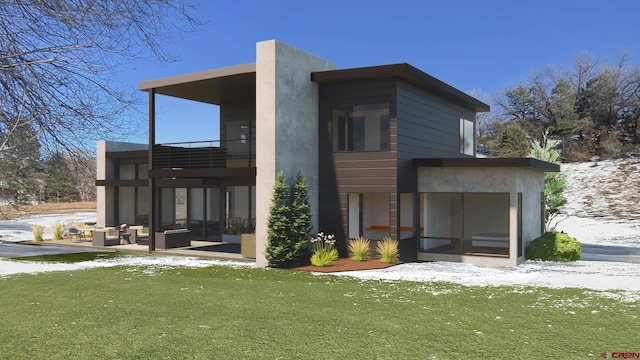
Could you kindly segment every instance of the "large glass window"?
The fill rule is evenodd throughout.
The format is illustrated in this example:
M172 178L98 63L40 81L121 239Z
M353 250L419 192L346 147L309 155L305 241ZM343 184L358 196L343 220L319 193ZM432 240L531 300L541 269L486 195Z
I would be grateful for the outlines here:
M148 225L149 221L149 194L148 187L137 187L137 198L136 215L136 219L135 224L140 225Z
M332 109L332 139L334 151L382 151L390 149L390 107L388 103L380 104L360 105L341 108L337 107Z
M255 230L255 186L226 186L225 203L226 222L225 233L230 234L238 235L242 233L253 233Z
M411 238L414 236L414 194L410 193L401 193L400 196L399 216L400 220L400 239Z
M119 195L118 204L118 217L119 215L118 224L135 224L135 187L119 187L118 191Z
M204 188L191 188L189 201L190 205L190 211L189 218L190 216L189 228L193 236L202 236L203 232L204 218L204 203L205 199L204 194Z
M174 207L175 203L174 198L174 190L171 188L161 188L161 229L164 230L173 228L174 218Z
M135 164L120 164L119 167L119 179L125 179L129 180L132 179L136 179L136 168Z
M463 119L460 119L460 153L467 155L474 155L474 136L475 132L474 127L474 123L471 121Z
M420 201L421 251L426 252L457 254L474 254L509 255L509 220L510 210L508 193L421 193Z
M226 149L228 154L239 155L247 155L255 151L255 147L252 150L252 146L255 146L255 142L251 141L255 134L255 122L247 120L240 121L226 121L226 141L227 139Z
M390 195L387 193L350 193L348 196L349 217L348 222L348 232L349 238L355 238L359 236L363 236L368 239L381 240L390 235Z
M420 221L421 247L422 251L444 253L458 253L462 251L460 241L459 241L462 236L462 195L458 193L422 193L420 196Z
M187 228L187 188L175 188L175 219L176 227L181 228Z
M523 218L523 196L522 192L518 192L517 215L517 232L518 237L517 252L517 256L520 257L523 255L523 222L522 224Z
M206 201L207 205L206 220L206 231L208 240L220 236L221 200L220 196L221 192L219 188L206 188Z
M148 179L148 164L138 164L138 179Z

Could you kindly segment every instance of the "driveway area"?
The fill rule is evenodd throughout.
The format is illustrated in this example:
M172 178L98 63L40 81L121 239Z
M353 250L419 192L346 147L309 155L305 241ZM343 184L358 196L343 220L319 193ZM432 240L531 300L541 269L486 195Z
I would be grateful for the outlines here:
M598 261L619 262L636 263L640 264L640 247L635 247L610 245L581 244L581 260L586 261Z
M92 252L104 252L104 249L93 249L85 247L60 246L50 245L29 245L13 243L0 243L0 258L7 258L22 257L46 255Z

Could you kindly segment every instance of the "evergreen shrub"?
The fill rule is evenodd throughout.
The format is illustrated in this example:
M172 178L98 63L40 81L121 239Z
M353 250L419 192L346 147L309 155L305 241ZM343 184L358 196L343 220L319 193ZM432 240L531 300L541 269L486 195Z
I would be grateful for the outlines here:
M527 260L533 260L552 261L565 262L576 261L580 259L581 251L580 242L574 238L563 232L547 232L541 236L535 239L529 244L525 255Z
M267 224L267 247L265 253L269 266L283 268L289 267L301 261L306 257L307 262L309 258L309 241L311 236L310 232L312 227L308 191L302 172L298 172L296 181L291 191L287 184L284 173L280 171L277 175L277 179L273 189L272 198Z

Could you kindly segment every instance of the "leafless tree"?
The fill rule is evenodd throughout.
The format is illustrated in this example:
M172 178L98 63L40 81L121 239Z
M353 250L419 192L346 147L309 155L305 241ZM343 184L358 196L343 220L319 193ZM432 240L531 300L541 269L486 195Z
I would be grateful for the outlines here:
M163 46L172 41L177 34L196 31L202 24L192 15L195 9L189 0L0 0L0 158L18 124L10 119L19 119L31 125L37 134L33 141L39 141L44 152L64 149L69 153L86 148L87 144L94 144L97 139L114 139L137 129L139 125L133 116L127 116L138 103L135 87L118 80L118 72L124 69L132 69L140 59L167 61L175 60Z
M190 15L195 8L186 0L0 0L0 134L3 140L0 144L1 152L13 129L7 127L7 120L18 117L30 121L38 133L39 139L44 149L56 145L71 150L98 138L112 138L129 131L134 124L122 116L136 104L135 88L118 82L117 72L132 66L135 60L146 57L167 61L174 60L162 47L180 32L196 30L201 23Z
M95 185L96 173L96 167L97 163L95 155L85 150L75 150L66 157L66 161L70 170L75 183L80 201L96 201L96 189Z

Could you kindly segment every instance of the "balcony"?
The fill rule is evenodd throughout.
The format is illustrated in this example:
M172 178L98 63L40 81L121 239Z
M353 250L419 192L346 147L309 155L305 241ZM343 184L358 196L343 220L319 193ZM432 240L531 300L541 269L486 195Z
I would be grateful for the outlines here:
M153 169L200 169L223 168L240 168L255 167L255 145L256 141L254 137L253 139L235 139L172 143L158 144L153 146Z

